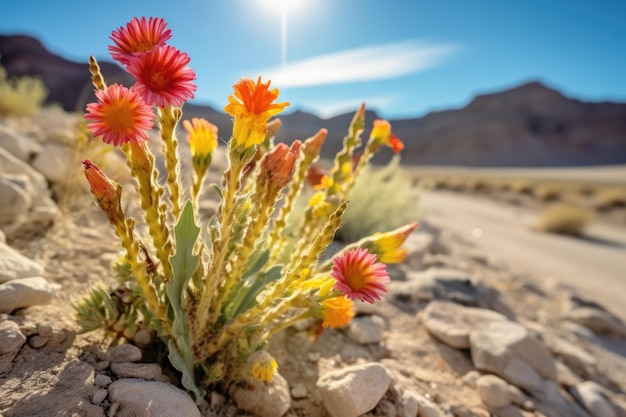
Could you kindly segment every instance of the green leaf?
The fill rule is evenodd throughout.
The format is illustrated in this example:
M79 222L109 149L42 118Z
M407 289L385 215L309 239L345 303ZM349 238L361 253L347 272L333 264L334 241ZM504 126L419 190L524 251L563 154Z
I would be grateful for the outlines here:
M229 317L235 317L249 309L256 300L257 295L269 284L279 279L282 275L283 265L278 264L273 266L266 271L250 278L246 280L242 288L238 291L237 296L232 302L231 307L233 311L232 315Z
M223 195L221 187L217 184L216 183L213 183L209 184L209 187L214 190L220 200L223 200Z
M193 204L188 200L174 229L176 249L175 255L170 257L173 270L173 277L167 284L166 291L170 301L172 324L172 337L168 342L169 358L173 366L182 373L182 383L185 388L193 392L197 403L201 402L207 391L197 385L194 376L192 345L187 313L185 296L188 283L199 263L199 256L193 254L194 246L201 229L195 224Z

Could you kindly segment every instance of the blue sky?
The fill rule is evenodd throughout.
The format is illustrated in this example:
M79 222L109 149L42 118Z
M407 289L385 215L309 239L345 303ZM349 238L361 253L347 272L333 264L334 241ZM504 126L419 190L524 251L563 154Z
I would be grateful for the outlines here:
M89 55L108 60L107 48L111 32L136 16L156 16L164 18L172 30L171 44L188 53L198 78L197 103L223 107L235 81L242 76L272 78L272 85L281 88L281 99L292 103L291 108L311 111L325 117L353 110L363 101L389 119L419 116L430 111L462 107L476 94L494 92L532 80L542 81L570 96L586 100L626 101L626 1L588 0L216 0L112 0L97 2L81 0L23 0L3 2L0 17L0 34L26 33L36 36L52 51L74 61L87 61Z

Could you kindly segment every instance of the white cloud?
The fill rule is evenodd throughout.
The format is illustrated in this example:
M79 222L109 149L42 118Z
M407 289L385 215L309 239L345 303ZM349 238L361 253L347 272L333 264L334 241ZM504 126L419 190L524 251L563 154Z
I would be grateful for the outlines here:
M325 118L329 118L349 112L355 112L364 101L367 109L378 109L392 106L400 98L396 96L380 96L378 97L372 97L364 99L350 99L338 101L330 101L326 102L318 101L303 101L302 106L311 110L320 117Z
M281 88L290 87L300 87L391 78L419 72L441 64L451 55L459 50L459 46L448 44L438 44L415 40L402 42L371 46L338 52L314 57L286 64L285 66L270 68L256 72L262 74L263 78L272 80L272 84Z

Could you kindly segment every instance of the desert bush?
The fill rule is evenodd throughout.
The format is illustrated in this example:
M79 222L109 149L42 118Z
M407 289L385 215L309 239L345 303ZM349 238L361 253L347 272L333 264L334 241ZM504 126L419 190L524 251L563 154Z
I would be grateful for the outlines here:
M43 82L40 78L36 77L25 76L17 78L9 78L6 69L0 65L0 115L9 116L29 116L35 114L42 106L48 95L48 90Z
M545 202L549 201L553 201L559 199L561 195L561 188L555 185L545 184L543 185L537 185L532 189L532 193L534 197L540 200Z
M539 230L551 233L555 233L576 236L580 236L586 227L593 219L593 213L588 209L582 206L568 203L559 203L548 208L542 213L537 226Z
M605 187L607 188L602 188L596 191L594 198L596 205L596 209L604 210L619 207L626 207L626 188L622 187Z
M364 170L356 183L345 214L342 228L337 231L337 238L348 243L357 240L381 230L390 230L415 221L421 216L422 212L419 204L420 188L413 186L410 178L406 176L400 165L400 158L397 154L386 167L375 169L369 166Z
M532 191L532 183L530 180L522 179L515 179L517 180L513 180L509 183L509 187L511 191L521 194L530 194Z

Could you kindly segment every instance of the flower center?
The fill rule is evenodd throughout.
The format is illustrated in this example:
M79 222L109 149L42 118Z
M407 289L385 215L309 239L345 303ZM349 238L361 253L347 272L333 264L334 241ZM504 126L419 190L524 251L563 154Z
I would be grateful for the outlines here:
M108 105L103 112L103 120L106 126L109 130L118 134L128 135L132 132L135 125L135 119L134 117L135 113L132 108L130 108L123 102L115 102Z
M363 289L366 285L366 277L364 273L363 266L358 264L348 265L344 273L344 275L346 282L351 289L355 291L359 291Z

